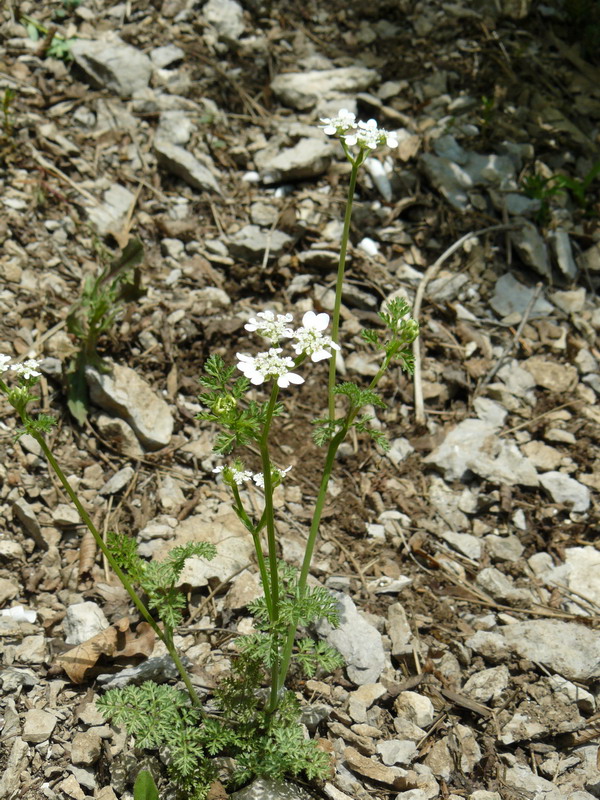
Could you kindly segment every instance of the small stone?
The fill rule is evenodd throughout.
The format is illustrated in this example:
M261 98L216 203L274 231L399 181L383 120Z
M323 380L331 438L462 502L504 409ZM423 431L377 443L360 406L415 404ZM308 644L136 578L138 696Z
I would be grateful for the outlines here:
M246 607L253 601L262 596L262 590L260 582L258 578L254 573L245 570L233 580L231 586L226 595L223 604L224 608L231 610L239 610Z
M324 637L330 645L338 649L345 661L348 677L354 684L361 685L376 682L381 674L385 665L385 655L381 633L360 614L351 598L347 595L336 592L331 592L337 597L340 623L336 629L325 621L320 621L316 627L319 636Z
M132 428L123 420L117 417L113 417L106 414L101 413L93 416L94 421L102 438L104 439L120 453L131 458L139 459L145 455L145 451L141 446ZM94 488L99 488L100 484Z
M571 314L580 312L585 308L586 292L585 288L581 287L577 289L569 291L556 291L549 296L553 303L566 313Z
M48 740L52 734L57 723L56 717L52 714L46 711L38 709L30 709L25 713L22 737L24 741L36 744Z
M18 596L20 592L20 587L17 581L5 578L0 578L0 606L4 606L9 601Z
M566 505L575 512L586 512L590 505L590 492L588 488L576 480L560 472L554 471L542 473L539 477L539 481L542 486L550 496L553 502Z
M55 788L74 800L85 800L86 796L74 775L70 775L58 784Z
M546 246L543 239L534 225L528 223L521 226L516 230L509 232L509 237L524 263L544 277L551 278L551 269Z
M500 741L504 744L511 744L515 742L534 739L540 735L548 732L547 726L531 719L525 714L521 713L516 713L501 729Z
M147 88L152 72L152 64L149 58L134 47L116 38L111 41L94 41L75 38L70 41L69 50L78 66L82 68L97 85L106 87L123 97L129 97L137 91Z
M102 740L97 734L90 731L85 732L79 732L74 735L71 747L71 759L74 764L89 766L96 762L100 756L102 751Z
M85 601L68 607L63 623L63 629L65 636L65 643L72 645L77 645L86 641L110 626L110 624L101 608L92 601Z
M115 473L99 490L99 495L112 495L116 494L126 487L131 481L136 471L130 466L126 466Z
M201 191L205 190L221 194L219 186L212 172L191 153L183 147L168 140L164 137L154 138L153 149L161 168L180 178L191 187Z
M498 601L504 601L510 604L521 605L526 604L533 599L530 591L526 589L519 589L514 586L513 581L495 567L487 567L478 574L476 580L476 584Z
M471 637L465 641L465 645L484 657L492 661L501 661L507 658L510 652L504 637L500 634L495 632L479 630Z
M413 650L412 643L412 632L404 607L399 603L395 603L389 606L388 612L387 631L391 641L391 652L394 657L399 657L411 654Z
M112 231L117 231L121 229L130 209L135 202L135 195L125 187L115 183L103 194L103 204L88 209L88 215L90 220L100 234L104 235Z
M289 781L278 781L268 778L258 778L243 789L234 793L229 796L230 800L313 800L312 796L299 786Z
M312 70L300 72L290 72L278 75L271 82L271 90L287 105L300 110L306 110L312 108L324 97L346 93L353 93L367 89L379 79L376 70L353 66L336 69L322 70ZM345 105L342 100L341 106Z
M490 305L501 317L505 317L516 312L522 315L527 308L536 289L526 287L514 278L511 272L507 272L498 279L495 285L494 294L490 301ZM552 314L554 310L552 305L541 296L536 299L530 314L530 319L544 317Z
M478 702L486 704L491 700L495 700L501 697L503 693L509 685L510 676L508 668L504 665L484 670L483 670L472 675L463 686L462 692L469 697Z
M522 365L533 377L537 385L557 393L572 392L576 386L578 381L578 376L577 369L571 365L564 365L554 361L547 360L540 356L534 356L522 362Z
M423 695L410 691L404 691L399 694L396 699L394 705L394 709L397 715L405 718L412 722L420 728L428 728L433 722L435 711L433 705L429 699Z
M335 147L331 142L312 137L308 137L301 140L291 148L286 148L274 156L257 154L255 160L260 172L262 181L267 185L280 182L313 179L323 174L329 168Z
M521 449L538 470L545 471L551 471L556 469L560 464L563 458L563 454L555 448L549 446L537 440L533 440L524 444Z
M60 503L53 511L52 516L53 523L59 527L68 527L78 525L82 523L81 519L77 510L74 506Z
M37 545L46 551L49 547L42 535L41 529L35 513L31 505L26 502L24 498L19 498L13 505L13 510L18 518Z
M453 531L446 531L440 534L440 537L450 545L454 549L473 561L478 561L481 556L481 540L470 534L457 533Z
M232 40L238 40L244 31L244 23L243 10L239 3L234 0L210 0L202 7L202 15L206 21L216 29L220 37Z
M499 561L508 561L513 562L518 561L524 551L524 547L517 536L513 535L501 536L493 534L489 534L483 538L485 548L491 559Z
M150 51L150 58L154 66L159 69L164 69L174 62L182 60L185 58L185 52L179 47L173 44L157 47Z
M291 237L280 231L265 232L256 225L246 225L230 238L228 244L229 250L232 255L250 262L261 262L267 249L271 258L278 258L293 241Z
M408 765L417 757L418 753L416 745L413 741L407 740L392 739L377 744L377 751L381 757L384 764L388 766L393 766L397 764Z
M167 446L172 434L174 422L169 407L165 401L155 393L147 383L139 377L135 371L127 367L114 364L110 373L101 373L90 367L86 367L86 376L90 390L91 400L106 411L113 412L124 419L131 426L143 445L152 451Z
M348 766L354 771L370 779L397 789L401 788L402 784L402 779L399 772L372 759L362 755L354 747L347 747L344 751L344 759Z

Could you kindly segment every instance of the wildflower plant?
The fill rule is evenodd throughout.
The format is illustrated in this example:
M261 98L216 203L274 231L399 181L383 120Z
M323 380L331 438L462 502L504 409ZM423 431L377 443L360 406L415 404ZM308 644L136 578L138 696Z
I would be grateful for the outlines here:
M324 587L308 585L308 577L337 450L351 429L371 436L385 449L384 434L372 429L366 407L386 406L376 387L393 362L409 373L413 367L411 346L420 331L405 300L392 300L380 314L383 329L362 331L363 342L381 353L379 371L367 382L336 382L336 358L341 349L339 327L342 290L354 192L359 167L376 148L397 143L394 135L378 127L374 120L358 123L352 113L343 108L335 118L322 120L323 133L337 137L352 168L341 243L333 316L308 310L295 328L293 315L261 310L244 327L267 343L262 353L237 353L236 363L228 364L218 354L211 355L205 365L200 400L204 409L197 418L213 423L218 430L213 450L225 460L212 471L231 491L233 509L253 539L263 594L249 606L254 618L254 632L238 639L230 675L218 686L210 705L205 708L174 645L175 628L183 623L186 601L178 586L186 558L194 556L214 557L214 547L202 542L174 548L163 561L148 563L138 555L134 538L111 534L106 544L61 469L43 436L54 421L45 415L32 416L27 407L37 400L33 390L40 377L39 365L33 359L15 365L8 356L0 355L0 389L24 422L22 432L30 433L39 443L53 470L141 615L165 645L177 668L185 689L151 682L108 691L98 703L106 718L128 729L139 747L163 748L172 779L189 800L204 800L217 770L212 756L227 755L235 760L230 783L237 786L258 775L277 779L302 773L309 779L327 777L330 757L305 735L299 723L300 707L295 693L285 688L291 666L306 676L343 666L339 653L310 634L312 624L323 618L335 626L339 620L335 599ZM288 393L301 390L306 370L322 361L329 361L328 379L323 394L328 414L314 421L314 441L326 450L301 566L299 570L279 559L274 491L290 477L291 465L279 466L272 461L270 444ZM136 800L156 800L153 778L146 772L136 785ZM246 486L262 493L264 500L261 512L245 506ZM245 448L260 452L261 470L255 473L243 461ZM17 384L5 383L3 376L9 371L16 373Z

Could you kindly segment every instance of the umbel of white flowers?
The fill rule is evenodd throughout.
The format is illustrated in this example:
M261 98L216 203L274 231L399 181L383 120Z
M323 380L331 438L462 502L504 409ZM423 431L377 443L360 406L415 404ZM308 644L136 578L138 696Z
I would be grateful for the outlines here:
M283 337L294 340L291 345L297 356L305 355L315 362L331 357L333 350L340 350L339 345L332 341L330 337L323 334L329 323L329 314L307 311L302 318L302 326L294 330L289 325L293 318L290 314L275 316L272 311L267 310L259 313L244 326L246 330L258 333L276 346ZM294 361L290 356L281 356L282 347L272 347L267 351L253 356L237 353L238 362L237 366L253 385L259 385L271 378L275 378L279 387L286 388L291 384L301 384L305 380L293 370L295 366Z
M322 118L320 127L325 134L343 139L346 145L351 146L357 145L362 149L374 150L380 146L387 146L393 148L398 146L397 134L378 127L376 120L370 119L366 122L356 121L354 113L342 107L335 118Z
M11 357L4 354L0 354L0 374L1 374L9 370L16 372L19 376L27 380L28 379L41 376L41 372L38 371L39 363L33 359L29 359L21 363L9 364Z

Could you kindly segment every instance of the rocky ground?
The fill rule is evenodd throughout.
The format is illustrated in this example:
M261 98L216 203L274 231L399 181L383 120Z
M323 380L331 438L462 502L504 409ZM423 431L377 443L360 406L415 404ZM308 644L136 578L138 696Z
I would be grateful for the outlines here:
M15 359L42 358L41 406L59 420L49 440L100 529L132 532L147 558L190 538L216 541L219 558L185 573L190 607L177 641L206 692L229 667L234 633L249 630L247 604L258 591L251 544L230 509L228 492L214 477L213 430L195 421L199 374L209 353L254 352L258 343L242 328L248 317L265 308L296 314L330 308L348 171L341 149L317 128L318 120L346 107L398 133L399 148L373 157L359 176L343 312L341 369L352 381L375 374L378 359L362 348L358 334L390 296L407 296L423 326L415 382L395 370L382 386L388 404L374 422L393 443L387 455L361 436L345 445L336 468L312 575L340 596L342 628L317 632L340 647L348 666L334 675L291 684L306 704L306 726L333 753L330 781L302 789L315 798L434 798L582 800L600 796L598 756L600 651L599 440L600 225L599 216L600 71L552 3L383 0L328 4L219 0L8 2L0 12L1 168L0 351ZM90 658L82 674L67 674L60 656L131 614L126 597L87 540L77 516L31 438L13 439L17 422L5 402L0 407L0 585L3 710L0 798L128 798L140 758L123 732L106 725L93 704L102 689L151 675L173 677L161 651L139 631L125 631L128 647ZM65 322L84 285L135 236L143 242L142 297L125 305L98 346L113 375L88 372L91 412L80 426L67 409L64 374L76 348ZM322 410L323 366L292 392L276 436L275 461L294 468L277 502L282 556L296 563L301 555L322 454L311 442L311 419ZM262 796L279 797L277 787L266 786Z

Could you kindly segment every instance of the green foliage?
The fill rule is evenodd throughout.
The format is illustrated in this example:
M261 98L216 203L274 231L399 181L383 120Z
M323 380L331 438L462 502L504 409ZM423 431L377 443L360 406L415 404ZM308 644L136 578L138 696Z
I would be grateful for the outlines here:
M41 35L47 39L45 50L47 56L69 61L73 58L71 51L71 43L75 37L71 38L66 38L57 32L56 29L48 29L32 17L24 14L20 20L26 29L29 37L32 41L39 41Z
M85 370L88 365L101 370L105 369L102 360L97 352L97 344L100 336L109 331L125 303L138 299L143 293L141 286L141 273L138 266L143 258L143 247L139 239L130 239L120 256L107 265L97 277L87 276L83 285L81 298L70 311L67 317L67 330L77 339L79 347L67 370L67 402L69 410L79 424L83 424L87 417L89 403Z
M564 174L555 174L549 177L544 177L538 174L529 175L522 182L523 193L529 197L540 201L540 209L536 218L540 224L546 224L550 219L550 201L553 196L569 192L575 202L585 213L589 213L591 209L591 202L589 194L593 182L600 173L600 158L594 164L582 179L573 178Z
M158 790L151 773L147 770L141 770L138 774L134 786L134 800L159 800Z
M205 364L205 375L200 380L201 385L206 391L199 396L199 402L209 410L197 414L197 419L216 422L222 429L217 436L213 452L223 455L230 453L234 447L256 443L259 439L265 423L268 404L250 401L243 405L242 399L248 390L250 383L246 377L239 377L232 381L236 366L226 366L222 358L217 355L211 355ZM273 413L274 417L281 414L283 409L282 404L277 403Z
M111 533L107 536L107 544L118 565L130 578L132 582L143 590L148 595L148 607L154 611L170 633L182 622L182 610L186 605L185 597L178 589L176 585L183 570L186 559L196 556L210 560L216 556L216 548L210 543L190 543L173 548L163 561L146 562L139 557L134 539L124 534Z

